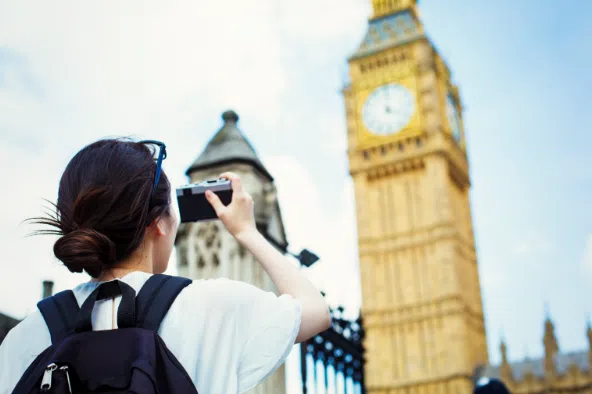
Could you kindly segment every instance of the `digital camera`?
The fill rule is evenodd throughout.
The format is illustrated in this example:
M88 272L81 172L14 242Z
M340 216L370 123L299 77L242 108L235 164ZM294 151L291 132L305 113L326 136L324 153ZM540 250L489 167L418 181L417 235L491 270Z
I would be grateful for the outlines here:
M205 194L206 190L210 190L218 196L224 205L229 205L232 199L232 188L231 181L224 179L217 179L215 180L208 180L198 183L181 186L176 189L178 203L181 223L213 220L217 219L217 214L206 198Z

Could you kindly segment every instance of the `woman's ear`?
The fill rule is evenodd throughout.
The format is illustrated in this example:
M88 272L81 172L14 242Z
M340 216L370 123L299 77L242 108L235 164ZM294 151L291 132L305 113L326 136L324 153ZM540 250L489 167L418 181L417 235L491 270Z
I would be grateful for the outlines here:
M157 236L163 236L167 235L168 231L165 221L160 218L156 218L150 225L149 228L153 229L153 230Z

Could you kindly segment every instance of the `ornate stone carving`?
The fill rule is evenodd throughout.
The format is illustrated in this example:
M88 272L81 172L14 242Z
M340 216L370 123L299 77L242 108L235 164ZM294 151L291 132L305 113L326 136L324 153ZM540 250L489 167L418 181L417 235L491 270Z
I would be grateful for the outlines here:
M188 250L187 245L186 243L182 243L182 244L178 246L178 250L177 254L178 258L178 265L181 267L187 267L188 265Z
M195 251L197 258L197 268L204 268L207 266L212 266L216 267L220 265L220 257L219 257L222 244L220 230L220 224L217 222L198 223L198 229L196 233Z

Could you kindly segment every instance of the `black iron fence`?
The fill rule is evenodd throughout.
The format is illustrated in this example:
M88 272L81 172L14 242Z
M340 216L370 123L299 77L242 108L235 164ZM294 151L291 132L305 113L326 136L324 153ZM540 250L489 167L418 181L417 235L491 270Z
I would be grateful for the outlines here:
M332 327L326 331L301 344L301 366L302 386L304 394L365 394L364 381L364 352L362 343L364 336L361 317L356 320L349 320L344 317L342 306L331 310L333 321Z

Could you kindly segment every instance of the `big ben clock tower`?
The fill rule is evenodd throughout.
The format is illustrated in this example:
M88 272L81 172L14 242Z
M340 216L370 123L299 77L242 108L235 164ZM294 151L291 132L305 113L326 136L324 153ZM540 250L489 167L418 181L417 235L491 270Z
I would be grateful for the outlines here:
M349 164L355 188L362 295L362 309L366 332L366 385L369 393L410 394L435 393L450 394L471 393L476 368L488 362L482 303L469 199L470 182L460 98L457 87L451 82L449 69L425 34L417 10L417 0L372 0L373 11L365 38L357 51L349 59L351 83L344 88L347 122Z

